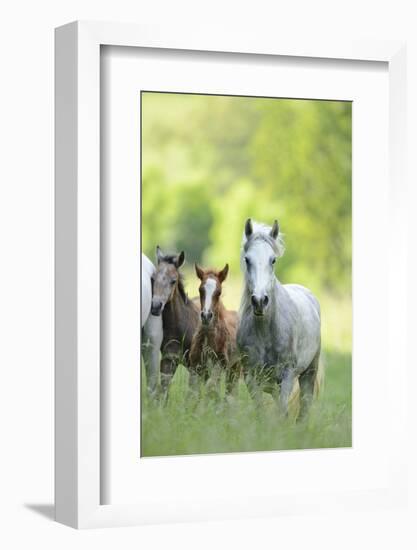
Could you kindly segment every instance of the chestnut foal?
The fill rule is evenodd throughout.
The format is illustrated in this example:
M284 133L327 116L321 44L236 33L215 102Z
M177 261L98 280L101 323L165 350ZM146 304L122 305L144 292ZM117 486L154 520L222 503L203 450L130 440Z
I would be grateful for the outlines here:
M228 264L220 271L209 269L204 269L195 264L196 273L201 282L199 289L201 308L201 320L196 332L193 337L190 352L190 370L191 384L194 388L200 376L206 382L210 375L210 364L215 367L218 365L226 371L226 392L230 393L238 379L239 373L239 367L236 355L236 339L238 320L237 312L226 310L221 300L222 285L228 274ZM218 378L220 369L216 369Z

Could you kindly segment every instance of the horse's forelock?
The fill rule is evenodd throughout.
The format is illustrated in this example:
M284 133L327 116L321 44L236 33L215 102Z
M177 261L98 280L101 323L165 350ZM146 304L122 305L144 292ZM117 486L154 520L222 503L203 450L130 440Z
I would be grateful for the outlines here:
M204 270L204 279L211 278L219 279L218 278L218 271L212 268L208 268Z
M280 232L276 240L270 234L273 227L254 221L252 222L253 230L252 235L248 238L243 231L242 245L242 249L245 253L253 243L260 240L265 242L270 245L277 256L280 257L284 254L285 248L283 236Z
M265 242L270 245L274 252L278 255L279 251L276 241L271 237L263 234L255 234L249 238L244 245L244 251L246 252L254 242L261 241Z
M161 262L170 263L168 264L176 265L177 255L175 254L164 254L161 258Z

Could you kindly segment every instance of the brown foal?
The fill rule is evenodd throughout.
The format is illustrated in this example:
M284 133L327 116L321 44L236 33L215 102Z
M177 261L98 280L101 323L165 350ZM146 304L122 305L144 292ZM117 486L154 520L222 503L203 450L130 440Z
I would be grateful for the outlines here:
M210 375L209 367L211 363L213 366L220 365L226 372L226 391L230 394L239 376L239 366L236 357L236 337L238 321L237 312L226 310L221 299L222 285L228 274L228 264L220 271L209 269L204 269L195 264L196 273L201 282L199 289L201 307L200 322L192 340L190 352L190 376L194 379L191 384L196 383L200 376L206 382Z
M185 291L183 278L180 270L185 260L184 252L177 254L165 254L157 246L157 266L153 278L153 294L151 312L154 316L162 315L163 327L163 340L161 348L162 356L160 365L161 387L163 396L167 399L168 389L179 363L182 362L187 368L189 364L189 355L192 339L199 322L199 307L194 301L189 299Z

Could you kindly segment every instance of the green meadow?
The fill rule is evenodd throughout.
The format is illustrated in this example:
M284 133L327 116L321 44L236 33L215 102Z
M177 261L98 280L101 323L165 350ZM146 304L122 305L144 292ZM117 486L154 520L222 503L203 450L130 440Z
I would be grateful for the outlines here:
M206 388L201 388L201 395L198 400L188 392L188 373L186 368L180 364L171 385L167 405L150 401L147 396L145 374L142 368L142 456L162 456L186 454L249 451L347 447L351 446L351 417L352 389L351 366L351 311L350 300L325 295L321 297L322 315L322 332L324 344L321 358L324 377L319 394L314 403L308 419L300 423L294 421L297 405L297 394L293 398L291 415L286 421L280 418L274 402L269 394L264 394L264 408L257 411L242 379L239 383L237 394L232 400L225 400L225 386L223 375L219 398L215 400L207 394ZM230 309L238 307L240 292L240 283L237 278L224 283L224 302ZM195 276L188 274L189 288L196 288Z

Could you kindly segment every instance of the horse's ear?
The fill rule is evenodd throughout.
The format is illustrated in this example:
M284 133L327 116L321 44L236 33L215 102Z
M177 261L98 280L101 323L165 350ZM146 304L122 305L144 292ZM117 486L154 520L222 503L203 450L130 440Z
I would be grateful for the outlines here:
M220 282L223 283L224 281L227 277L229 269L229 265L227 263L224 268L219 272L218 273L218 277Z
M196 263L195 264L195 270L197 277L201 280L203 279L204 275L203 269Z
M245 224L245 234L247 239L249 239L253 232L253 228L251 219L249 218L248 218Z
M164 256L160 247L157 244L156 251L156 255L158 265L161 261L162 261Z
M277 239L279 232L279 225L277 220L275 220L271 229L270 234L270 235L274 240Z
M181 251L179 255L176 257L175 264L177 268L177 269L181 267L184 264L185 260L185 255L184 251Z

